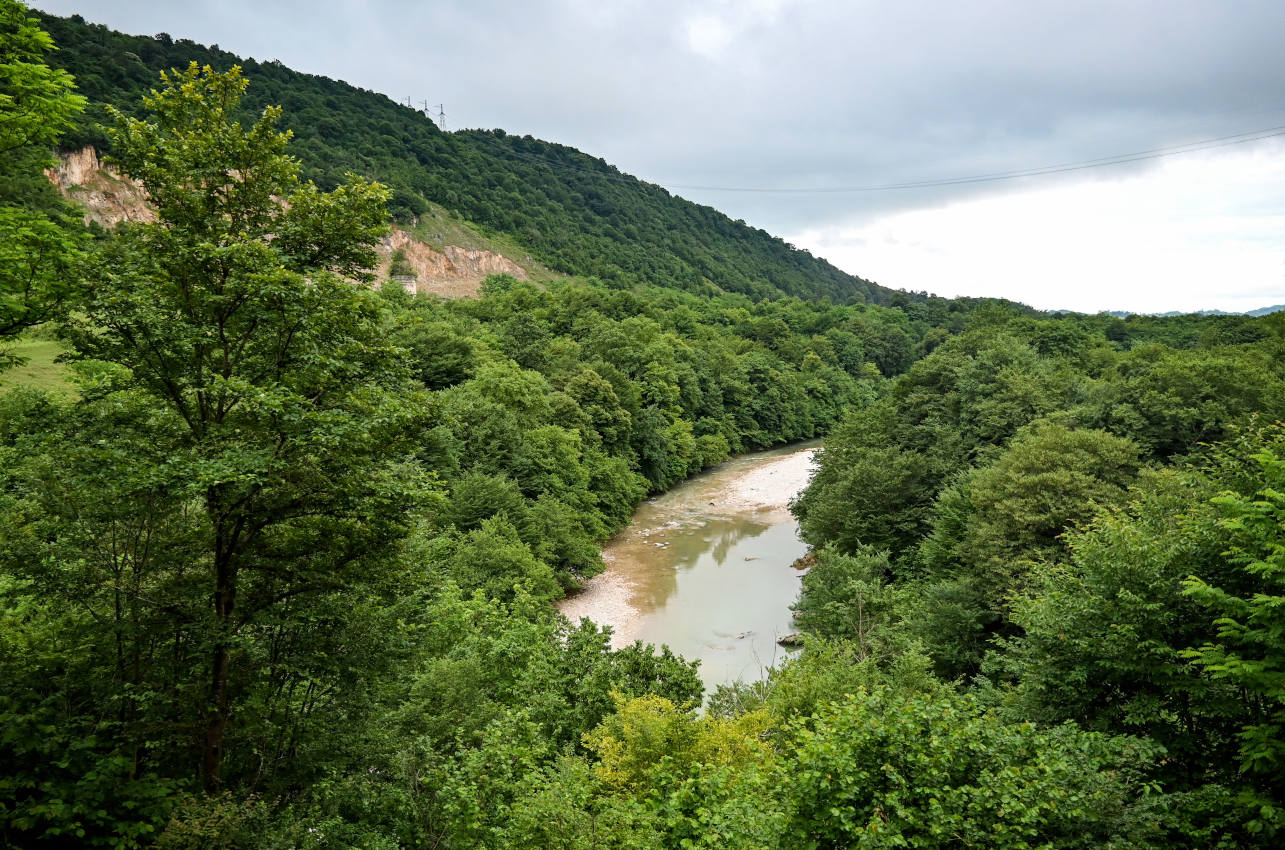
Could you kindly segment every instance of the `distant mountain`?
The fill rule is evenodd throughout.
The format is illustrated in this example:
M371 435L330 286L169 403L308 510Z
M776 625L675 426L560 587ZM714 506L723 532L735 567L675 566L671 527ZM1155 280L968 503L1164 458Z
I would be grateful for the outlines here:
M1266 315L1281 311L1285 311L1285 304L1279 304L1268 307L1259 308L1255 310L1247 311L1245 315L1257 317Z
M1104 311L1109 315L1121 318L1126 318L1133 315L1139 315L1163 317L1173 317L1187 315L1212 316L1242 316L1259 317L1285 310L1285 303L1242 312L1231 312L1219 310L1181 311L1170 311L1154 313L1136 313L1129 311Z
M221 70L238 63L251 83L245 104L248 114L274 103L284 107L283 125L296 135L291 150L301 160L305 176L327 189L339 183L347 172L357 172L386 182L394 194L390 209L399 221L410 222L438 206L490 233L507 237L555 273L597 277L611 284L649 283L701 293L738 292L757 298L787 294L810 299L887 304L926 300L922 295L897 292L846 273L776 237L627 175L600 159L565 146L495 130L441 131L429 116L382 95L327 78L296 72L275 61L260 62L161 33L153 37L124 35L79 17L41 16L58 47L49 62L70 72L91 104L81 125L64 140L69 149L89 144L105 149L108 140L98 124L106 121L108 104L133 115L141 110L141 96L158 84L160 71L194 62Z

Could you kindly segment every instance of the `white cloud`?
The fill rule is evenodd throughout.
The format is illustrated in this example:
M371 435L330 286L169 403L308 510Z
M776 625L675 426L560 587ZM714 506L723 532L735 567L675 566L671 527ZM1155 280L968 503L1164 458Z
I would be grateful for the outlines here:
M885 216L866 222L804 230L789 239L848 270L888 286L941 294L1005 297L1045 309L1162 311L1212 309L1236 311L1285 302L1285 145L1263 145L1255 150L1175 158L1141 174L1112 179L1081 180Z
M714 15L702 14L688 19L686 23L686 34L689 47L695 52L708 58L714 59L720 57L732 41L733 33L726 23Z
M715 0L704 4L707 9L691 15L684 20L685 35L688 47L694 52L711 60L723 59L734 42L763 27L775 24L786 4L786 0Z

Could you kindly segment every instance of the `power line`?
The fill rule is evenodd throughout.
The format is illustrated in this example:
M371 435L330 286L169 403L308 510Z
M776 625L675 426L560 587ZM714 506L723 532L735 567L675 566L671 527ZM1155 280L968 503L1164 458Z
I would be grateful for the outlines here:
M1015 171L948 178L859 186L798 188L788 187L739 187L669 184L660 184L672 189L755 193L808 193L815 194L868 192L961 185L1017 179L1132 163L1246 143L1285 135L1285 125L1180 145L1135 152L1070 163L1065 163Z
M600 179L647 183L671 190L777 194L829 194L889 191L941 187L1010 180L1107 167L1163 158L1285 136L1285 125L1281 125L1193 142L1091 159L1011 171L946 178L916 180L893 183L846 186L798 187L757 187L700 185L645 181L625 174L612 174L585 168L506 147L506 155L568 171L592 175ZM482 137L494 141L489 134L481 133Z

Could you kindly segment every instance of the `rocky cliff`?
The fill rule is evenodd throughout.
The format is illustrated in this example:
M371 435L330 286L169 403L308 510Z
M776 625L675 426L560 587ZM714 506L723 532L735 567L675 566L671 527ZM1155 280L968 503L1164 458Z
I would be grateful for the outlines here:
M392 277L408 289L420 293L428 293L449 297L462 297L476 294L480 283L487 277L494 274L508 274L520 280L529 279L525 269L503 255L490 251L445 245L442 251L435 250L402 229L394 227L390 235L383 240L378 249L382 258L377 279L384 280ZM397 270L391 269L395 255L399 261ZM394 276L391 272L403 272Z
M136 222L151 222L157 217L148 205L145 190L137 182L121 176L101 163L96 151L91 145L62 156L56 168L48 170L46 174L65 196L79 205L84 210L86 224L92 221L109 228L123 221Z
M450 297L465 297L476 295L482 281L492 274L508 274L521 280L529 279L527 270L503 255L492 251L445 245L441 251L435 250L402 229L396 227L376 246L380 257L377 279L385 282L395 270L395 280L411 291ZM103 165L93 146L62 155L57 166L45 173L63 194L82 208L86 223L96 222L106 228L125 222L149 222L157 220L141 185Z

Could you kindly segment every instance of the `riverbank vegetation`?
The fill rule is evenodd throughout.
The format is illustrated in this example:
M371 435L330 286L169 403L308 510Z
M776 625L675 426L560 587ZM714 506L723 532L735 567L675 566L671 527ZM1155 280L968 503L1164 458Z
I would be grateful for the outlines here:
M799 623L820 641L838 641L882 669L923 657L939 680L986 703L997 719L1050 726L1069 724L1155 749L1146 769L1161 846L1273 846L1282 834L1281 672L1285 655L1279 618L1285 521L1280 487L1285 436L1285 325L1277 318L1238 329L1230 340L1210 325L1190 344L1120 347L1082 324L1015 321L977 328L948 341L895 380L880 401L849 414L827 443L817 477L795 506L805 534L820 555L796 607Z
M59 251L21 300L5 291L13 336L42 320L40 345L58 338L75 392L0 387L0 847L608 847L1269 847L1281 835L1280 605L1285 331L1279 319L1052 317L1001 305L927 298L816 300L783 294L792 287L669 286L668 271L607 275L579 251L562 259L578 276L544 286L493 276L476 300L445 301L366 281L390 190L358 174L310 185L275 109L243 113L244 77L180 63L139 108L110 114L111 151L149 193L159 220L90 234L48 194L16 197L0 228L7 241L30 222ZM818 556L797 606L807 648L763 682L719 690L701 713L701 684L692 664L648 645L612 651L602 629L563 621L548 602L601 568L598 549L644 498L731 454L829 433L818 478L796 507ZM14 172L34 188L51 142L80 105L21 5L2 0L7 67L0 86L34 80L44 87L30 154ZM110 56L115 34L93 28Z

